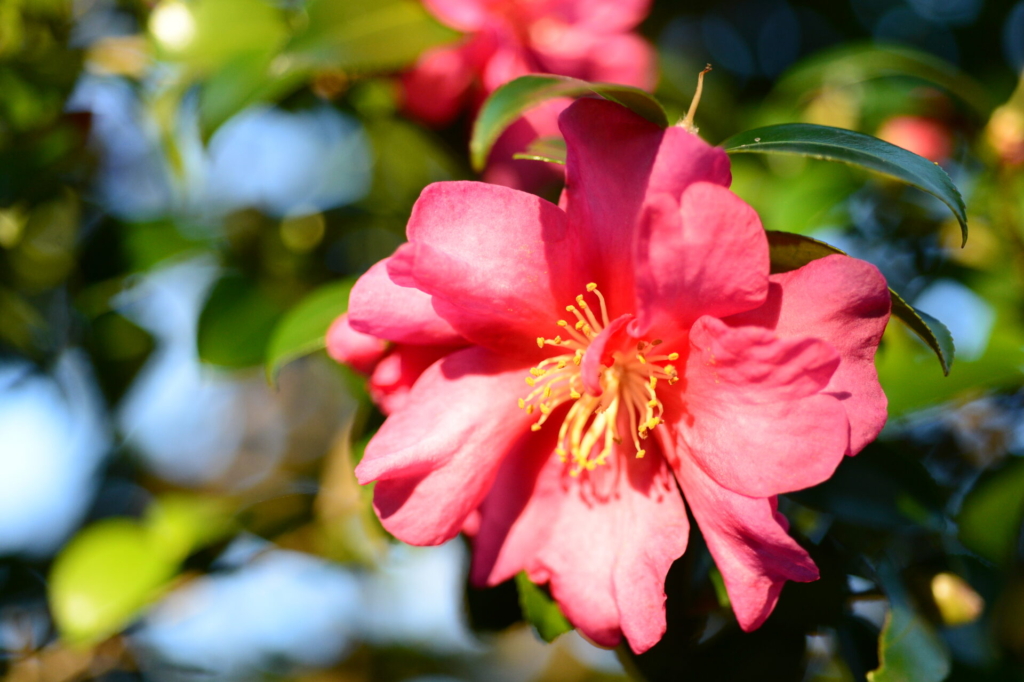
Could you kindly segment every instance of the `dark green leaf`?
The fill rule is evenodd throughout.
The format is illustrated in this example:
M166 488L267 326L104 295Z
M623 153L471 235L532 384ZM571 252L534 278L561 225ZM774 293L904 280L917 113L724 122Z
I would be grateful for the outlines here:
M997 564L1008 565L1013 561L1017 553L1024 520L1024 462L1014 461L1008 466L981 481L965 498L958 520L960 539L966 547Z
M658 101L645 91L629 86L589 82L564 76L548 75L527 75L505 84L496 90L485 102L476 120L470 145L471 158L474 169L482 171L493 146L502 133L526 111L546 101L557 98L598 95L627 107L644 118L663 127L669 126L667 114Z
M280 309L259 287L255 282L236 274L230 274L221 278L213 287L200 316L197 334L197 346L200 358L207 363L233 368L240 368L260 364L263 359L269 338L281 313Z
M324 285L310 294L282 317L275 327L267 348L265 364L268 381L274 385L278 373L283 366L299 358L324 348L326 332L333 321L347 310L349 294L354 283L351 279Z
M525 618L535 629L539 636L547 642L551 642L560 635L572 630L572 626L562 613L558 606L544 590L531 581L524 571L516 575L516 584L518 589L520 606Z
M551 137L549 138L540 138L531 143L525 152L515 154L514 159L535 160L560 164L564 165L566 161L566 146L563 138Z
M805 236L785 232L767 231L770 249L771 269L772 274L794 270L814 260L835 254L846 255L843 251L825 243ZM940 362L944 374L948 375L953 361L955 350L953 340L948 330L941 322L909 305L900 295L890 288L892 303L892 314L901 320L909 327L934 351Z
M761 153L790 154L840 162L873 171L904 182L933 195L947 205L960 223L964 244L968 233L966 208L959 192L945 171L938 165L902 148L870 136L844 129L801 123L790 123L759 128L741 133L726 140L721 146L729 153Z

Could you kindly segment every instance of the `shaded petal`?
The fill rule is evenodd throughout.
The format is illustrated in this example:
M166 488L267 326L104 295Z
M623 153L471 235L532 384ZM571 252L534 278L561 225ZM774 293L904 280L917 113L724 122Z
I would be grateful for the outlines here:
M685 189L678 204L668 195L654 196L643 214L637 244L637 320L630 332L641 339L650 333L668 340L685 333L697 318L708 315L719 318L756 308L764 302L768 291L769 255L767 239L756 211L727 189L714 183L695 182Z
M569 620L590 639L603 646L616 646L623 633L638 654L654 645L666 631L664 581L672 562L685 552L689 529L684 505L664 460L655 449L649 456L639 460L620 452L605 465L568 482L569 487L548 542L529 571L532 578L550 579L551 591Z
M678 199L688 185L700 180L727 186L731 178L728 159L724 151L710 146L698 137L675 127L664 130L611 101L585 98L576 101L562 113L559 123L567 145L567 186L561 202L568 215L572 238L579 243L578 252L582 258L570 264L585 282L596 281L609 300L613 317L632 311L635 240L641 210L651 196L664 193Z
M424 0L424 6L438 19L449 26L461 31L475 31L480 29L490 20L491 10L486 0Z
M522 440L531 438L530 423L534 418L517 408L517 398L523 393L525 369L479 347L455 351L426 370L409 393L402 408L391 415L369 443L355 473L361 485L375 480L374 505L384 527L398 538L413 545L436 545L456 536L467 517L483 500L504 458Z
M839 354L827 342L809 338L781 339L766 329L755 327L732 328L716 318L704 317L697 321L690 334L691 347L685 370L684 406L678 412L673 408L667 419L677 433L677 444L720 484L733 491L754 497L766 497L809 487L829 478L842 459L849 444L849 424L841 401L823 391L839 363Z
M387 273L388 258L377 263L357 281L350 295L348 315L349 322L353 329L361 333L396 342L427 345L466 345L466 341L435 311L430 295L416 289L397 285Z
M557 429L544 429L528 442L529 447L511 453L505 460L490 491L479 509L479 526L475 528L471 572L471 581L478 586L493 586L505 581L526 568L551 536L552 524L566 495L563 479L567 468L554 453L557 436Z
M651 0L574 0L574 16L576 25L581 25L596 32L609 33L615 33L629 30L637 26L647 15L650 9Z
M719 485L682 451L676 463L676 475L688 504L721 573L738 621L742 629L749 632L759 627L772 612L786 580L809 582L818 579L819 573L811 558L786 532L788 525L785 518L777 511L775 498L760 499L742 496Z
M343 314L334 321L328 330L326 336L326 348L329 355L336 361L350 366L358 372L365 374L370 374L387 352L388 344L385 340L356 331L350 326L347 314Z
M554 324L563 314L565 301L573 299L559 283L566 268L561 262L566 229L565 216L557 206L530 194L479 182L445 182L428 185L415 205L407 230L410 242L400 248L387 266L392 279L400 284L415 287L432 295L434 308L464 337L483 346L521 354L531 348L536 353L536 338L559 330Z
M409 392L424 371L440 359L458 349L450 346L421 346L406 344L396 344L388 355L379 361L372 373L368 386L371 397L385 415L389 415L399 410L405 405Z
M822 339L836 348L841 358L839 366L824 390L838 398L845 408L851 427L849 454L855 454L877 437L887 420L887 400L878 379L874 363L874 356L890 315L891 300L885 279L876 267L867 262L841 255L833 255L813 262L797 270L772 276L768 299L761 308L725 321L732 325L757 325L773 329L782 338L808 335Z

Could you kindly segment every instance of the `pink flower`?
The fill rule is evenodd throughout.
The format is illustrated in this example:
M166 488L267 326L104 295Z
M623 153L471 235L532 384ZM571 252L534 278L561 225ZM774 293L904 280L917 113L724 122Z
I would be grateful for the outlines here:
M876 133L879 138L912 152L927 159L937 163L947 160L952 152L952 140L949 128L941 122L936 120L917 116L896 116L885 121Z
M594 81L619 83L649 89L655 85L654 52L642 38L631 32L647 14L650 0L425 0L426 7L443 23L468 35L458 45L427 51L404 79L406 108L411 115L431 125L449 124L463 109L476 109L491 92L513 79L531 73L553 73ZM535 109L509 129L493 151L487 180L510 186L532 186L558 177L557 170L538 162L512 161L512 154L523 150L536 137L558 135L557 117L568 101Z
M401 344L455 348L424 370L369 444L356 472L361 484L376 481L374 505L383 525L398 538L416 545L439 544L466 529L473 534L472 581L493 586L524 570L535 583L546 583L571 622L591 640L611 647L624 636L638 653L654 645L665 631L664 580L671 563L685 552L689 530L685 499L724 578L740 626L750 631L769 616L786 580L811 581L819 576L813 561L789 535L775 496L817 484L878 434L886 419L886 403L872 360L890 311L886 282L874 266L842 255L821 259L793 272L770 276L767 240L756 213L727 189L732 178L726 154L679 128L663 130L608 101L584 98L565 110L560 119L568 150L566 190L558 206L526 193L476 182L437 183L424 190L408 222L408 243L362 278L353 291L348 320L355 331Z

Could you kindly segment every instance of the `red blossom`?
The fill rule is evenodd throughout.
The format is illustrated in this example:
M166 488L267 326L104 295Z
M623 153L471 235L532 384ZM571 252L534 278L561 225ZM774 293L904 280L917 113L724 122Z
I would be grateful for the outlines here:
M891 308L885 280L874 266L846 256L829 256L790 273L770 276L767 239L756 213L728 189L732 177L725 153L680 128L660 129L612 102L585 98L568 107L559 120L567 145L567 187L558 206L520 191L474 182L437 183L424 190L408 223L408 243L365 275L354 288L348 321L354 331L393 342L391 354L413 347L440 358L421 373L371 441L356 473L361 483L376 481L374 505L385 528L407 543L441 544L464 529L473 533L472 581L495 585L524 570L536 583L546 583L571 622L598 645L615 646L624 635L636 652L651 648L666 630L664 580L670 565L687 549L688 505L723 576L739 623L746 631L758 627L771 613L786 580L811 581L819 574L809 555L787 534L788 522L777 510L777 496L827 480L841 460L875 438L886 421L886 403L872 361Z

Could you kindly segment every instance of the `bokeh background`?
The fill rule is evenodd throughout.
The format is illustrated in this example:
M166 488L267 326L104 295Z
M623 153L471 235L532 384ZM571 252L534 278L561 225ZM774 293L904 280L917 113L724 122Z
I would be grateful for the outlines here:
M950 376L944 378L934 355L894 320L877 359L892 416L879 442L843 464L832 481L781 501L796 536L823 569L821 582L787 586L775 615L756 634L741 633L699 533L669 576L669 634L642 658L594 647L572 632L546 645L538 635L561 631L543 596L510 583L486 592L467 588L465 542L423 549L395 544L377 524L351 469L382 417L369 402L362 378L314 348L282 347L282 326L318 324L322 335L355 277L400 245L411 204L430 181L473 178L466 149L473 110L438 128L419 123L404 107L400 76L426 49L461 39L410 0L0 0L0 676L12 682L89 680L524 681L645 679L855 681L887 662L874 681L1024 680L1024 91L1016 91L1024 60L1024 3L993 0L656 0L639 31L658 52L657 97L675 114L684 112L704 63L714 64L696 121L710 143L759 125L803 120L877 135L935 160L948 171L967 201L972 234L964 250L949 210L925 194L850 168L797 158L734 157L734 190L758 210L767 228L812 235L877 264L903 296L950 327L959 351ZM557 179L536 191L557 196Z

